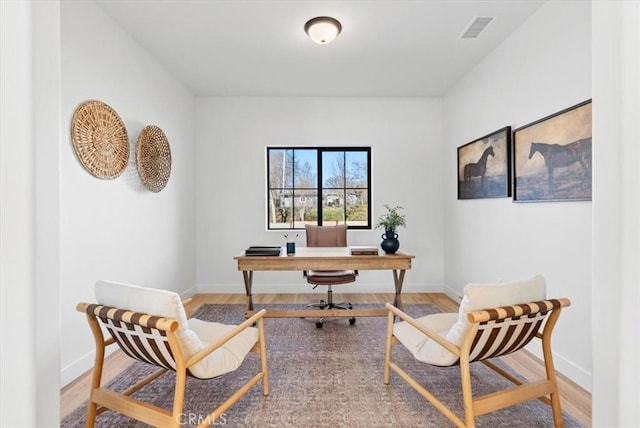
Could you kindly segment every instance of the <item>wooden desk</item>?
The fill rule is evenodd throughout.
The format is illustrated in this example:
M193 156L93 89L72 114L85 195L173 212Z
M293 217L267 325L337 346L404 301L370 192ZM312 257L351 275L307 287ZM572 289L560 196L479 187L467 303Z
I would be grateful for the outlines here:
M252 297L253 275L254 271L293 271L316 270L391 270L393 274L394 285L395 289L394 306L402 309L401 293L406 270L411 269L412 260L415 256L402 252L394 254L364 255L352 256L348 247L297 247L295 255L287 256L284 250L280 256L253 256L239 255L233 258L237 261L238 270L242 271L247 299L246 304L246 316L250 316L254 310ZM268 311L266 317L329 317L386 316L386 309L355 309L351 310L327 309L306 309L288 311Z

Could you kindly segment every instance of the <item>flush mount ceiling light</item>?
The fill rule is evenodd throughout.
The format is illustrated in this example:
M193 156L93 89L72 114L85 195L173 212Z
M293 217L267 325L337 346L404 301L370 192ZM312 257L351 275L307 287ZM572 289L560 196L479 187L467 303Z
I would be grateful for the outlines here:
M305 25L304 30L313 41L319 44L327 44L332 42L342 30L341 23L334 18L323 16L310 19Z

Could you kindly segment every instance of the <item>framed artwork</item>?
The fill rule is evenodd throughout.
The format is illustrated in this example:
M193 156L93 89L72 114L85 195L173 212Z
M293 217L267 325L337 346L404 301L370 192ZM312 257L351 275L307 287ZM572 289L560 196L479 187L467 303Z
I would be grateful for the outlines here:
M592 194L592 108L591 99L514 130L513 135L514 169L514 201L521 202L556 201L570 201L591 200Z
M511 196L511 169L510 165L511 135L511 127L506 127L459 147L458 152L458 199L498 198Z

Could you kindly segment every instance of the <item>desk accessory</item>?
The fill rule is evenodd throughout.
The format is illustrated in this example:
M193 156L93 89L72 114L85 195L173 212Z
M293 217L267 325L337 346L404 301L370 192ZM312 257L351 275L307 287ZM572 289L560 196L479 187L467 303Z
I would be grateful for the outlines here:
M281 252L282 248L279 246L251 246L245 250L245 255L250 256L279 256Z

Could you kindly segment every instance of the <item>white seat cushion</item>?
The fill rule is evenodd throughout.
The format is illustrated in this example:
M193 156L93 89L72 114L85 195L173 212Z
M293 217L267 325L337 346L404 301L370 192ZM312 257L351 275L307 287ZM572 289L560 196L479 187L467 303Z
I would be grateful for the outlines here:
M405 321L394 324L393 333L404 346L413 354L416 359L433 365L442 366L446 366L451 365L455 361L450 361L452 354L434 340L423 334ZM450 329L458 321L458 314L454 313L439 313L417 318L416 321L430 330L445 338Z
M456 346L461 346L470 324L467 318L467 313L479 310L543 300L546 298L546 284L544 278L539 275L530 279L508 283L489 284L475 283L465 285L464 294L458 313L428 315L417 320L419 322ZM420 361L439 366L448 366L453 364L457 361L458 357L405 322L401 322L394 325L394 334L407 349Z
M135 285L106 281L98 281L95 286L96 299L99 304L142 313L176 319L179 323L176 336L183 352L185 360L189 358L236 326L217 324L194 319L187 321L183 305L181 300L177 293L171 291L140 287ZM208 357L202 360L190 368L191 373L196 377L205 378L215 377L236 369L258 339L257 329L249 328Z
M192 374L196 377L205 379L215 377L236 370L241 364L246 356L258 340L258 329L253 327L248 327L215 351L193 366L190 370ZM193 318L188 320L189 329L193 331L199 338L205 347L213 343L236 327L235 325L228 325L212 322L208 322Z

